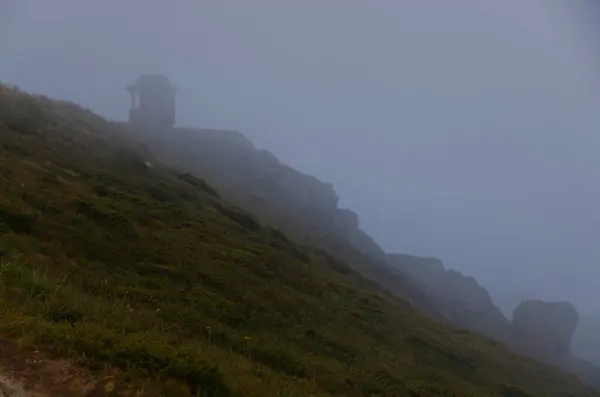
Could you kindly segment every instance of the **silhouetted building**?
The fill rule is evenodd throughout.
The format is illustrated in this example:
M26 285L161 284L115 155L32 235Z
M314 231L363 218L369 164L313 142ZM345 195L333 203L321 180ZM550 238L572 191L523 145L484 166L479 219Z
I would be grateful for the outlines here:
M140 75L135 84L127 86L126 89L131 95L131 107L129 113L129 119L130 123L156 127L173 127L175 123L175 95L176 89L171 84L169 80L166 76L153 74Z

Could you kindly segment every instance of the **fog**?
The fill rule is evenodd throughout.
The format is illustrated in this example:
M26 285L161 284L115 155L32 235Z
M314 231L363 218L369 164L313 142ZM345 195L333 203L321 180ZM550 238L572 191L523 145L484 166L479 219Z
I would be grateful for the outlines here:
M358 0L235 0L173 1L129 0L0 0L0 79L29 90L75 101L113 119L126 119L130 99L123 87L142 73L166 73L178 88L178 124L236 129L295 168L334 183L342 204L360 214L362 227L388 251L441 257L447 266L477 278L505 310L512 310L521 299L571 300L583 313L600 313L597 285L600 279L600 210L600 155L600 62L594 26L600 14L588 2L565 0L380 0L369 2Z

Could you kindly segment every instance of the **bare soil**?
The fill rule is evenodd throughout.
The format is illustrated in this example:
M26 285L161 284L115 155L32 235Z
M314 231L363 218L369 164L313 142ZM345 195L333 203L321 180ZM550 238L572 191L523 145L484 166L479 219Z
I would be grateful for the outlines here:
M132 394L126 392L123 383L114 376L103 376L93 375L90 371L75 363L60 359L52 359L43 355L39 351L20 347L13 343L0 337L0 397L91 397L114 396L128 396Z

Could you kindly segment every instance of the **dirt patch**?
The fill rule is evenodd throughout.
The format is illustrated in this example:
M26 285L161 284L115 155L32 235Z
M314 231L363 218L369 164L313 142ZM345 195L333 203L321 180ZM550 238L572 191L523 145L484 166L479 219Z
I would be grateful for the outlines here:
M36 350L22 348L0 337L0 397L101 397L106 396L117 397L131 395L125 391L124 383L114 376L102 376L94 375L82 367L70 361L53 359L46 357Z

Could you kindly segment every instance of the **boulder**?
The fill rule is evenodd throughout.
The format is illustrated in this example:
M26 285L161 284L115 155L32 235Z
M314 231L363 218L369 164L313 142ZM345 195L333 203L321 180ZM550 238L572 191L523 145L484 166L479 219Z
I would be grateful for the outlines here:
M559 365L571 360L571 340L579 321L579 315L576 309L571 303L563 301L559 302L546 302L530 300L524 301L513 311L512 332L512 342L518 350L544 361Z

